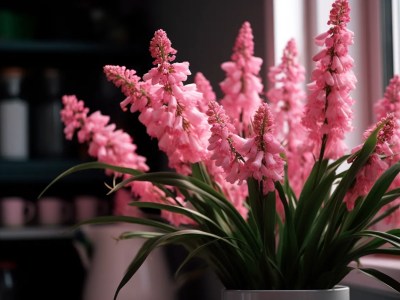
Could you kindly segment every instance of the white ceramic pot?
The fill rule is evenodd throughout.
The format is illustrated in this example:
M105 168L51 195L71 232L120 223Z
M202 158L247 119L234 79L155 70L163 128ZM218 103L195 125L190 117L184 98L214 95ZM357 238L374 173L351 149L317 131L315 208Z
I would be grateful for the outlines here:
M339 286L339 285L332 289L320 290L222 290L222 300L349 300L350 296L349 287L345 286Z

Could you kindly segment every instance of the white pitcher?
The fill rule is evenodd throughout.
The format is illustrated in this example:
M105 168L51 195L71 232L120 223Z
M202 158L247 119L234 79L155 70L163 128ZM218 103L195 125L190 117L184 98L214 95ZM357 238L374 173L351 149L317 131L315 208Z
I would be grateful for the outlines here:
M119 224L95 225L86 225L81 227L83 234L89 241L93 248L93 256L89 258L86 251L83 246L82 242L76 241L75 244L83 264L87 269L87 273L83 291L83 296L82 300L112 300L116 290L130 263L139 250L145 240L140 238L116 241L116 239L122 232L140 230L138 231L150 230L145 226L133 224L117 223ZM120 290L117 300L175 300L175 290L171 273L168 269L165 253L161 247L152 252L137 272L125 286Z

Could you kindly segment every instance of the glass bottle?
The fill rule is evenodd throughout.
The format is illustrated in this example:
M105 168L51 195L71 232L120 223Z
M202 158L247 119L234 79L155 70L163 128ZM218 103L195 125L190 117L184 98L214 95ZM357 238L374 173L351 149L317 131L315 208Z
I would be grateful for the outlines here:
M17 159L15 160L27 159L29 155L29 129L28 125L29 121L29 111L28 102L24 99L21 98L22 81L24 76L24 70L16 67L11 69L11 67L3 70L1 74L1 85L3 94L0 100L0 157L6 159Z
M6 260L4 261L0 261L0 299L3 300L15 300L16 298L15 273L16 265L14 261L10 261Z
M40 89L40 92L36 92L37 102L32 110L32 124L33 136L32 147L33 155L40 158L59 158L63 156L64 145L63 126L60 116L60 112L62 107L60 92L61 79L59 70L55 68L48 68L43 71L42 84L39 85Z

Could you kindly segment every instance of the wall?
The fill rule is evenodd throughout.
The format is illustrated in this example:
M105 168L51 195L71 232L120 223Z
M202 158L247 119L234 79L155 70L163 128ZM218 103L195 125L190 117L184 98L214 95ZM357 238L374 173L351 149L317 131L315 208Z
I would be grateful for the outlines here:
M176 61L189 61L192 77L187 80L192 83L195 72L201 71L211 82L215 92L219 93L219 84L224 78L224 72L220 69L220 64L230 59L237 34L244 21L250 21L253 31L255 46L255 56L265 57L267 40L265 24L264 0L245 1L233 0L222 0L186 1L172 0L166 1L160 0L148 1L149 23L153 30L162 29L166 31L168 36L172 42L172 46L178 51ZM265 74L265 62L261 74ZM150 43L151 35L148 40Z

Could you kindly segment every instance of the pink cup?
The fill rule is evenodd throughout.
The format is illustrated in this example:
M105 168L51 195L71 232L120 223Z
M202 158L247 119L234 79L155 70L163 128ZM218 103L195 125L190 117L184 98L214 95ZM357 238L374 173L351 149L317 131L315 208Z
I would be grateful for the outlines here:
M105 214L107 209L106 203L97 197L90 195L80 195L75 197L74 201L75 211L75 221L79 222L82 221L93 218L97 216Z
M6 197L1 199L1 221L4 226L13 227L18 227L24 225L33 219L35 212L35 208L33 203L23 198L19 197Z
M71 209L67 202L60 198L56 197L46 197L38 200L38 208L39 218L38 220L41 225L50 226L62 225L68 220L71 215Z

